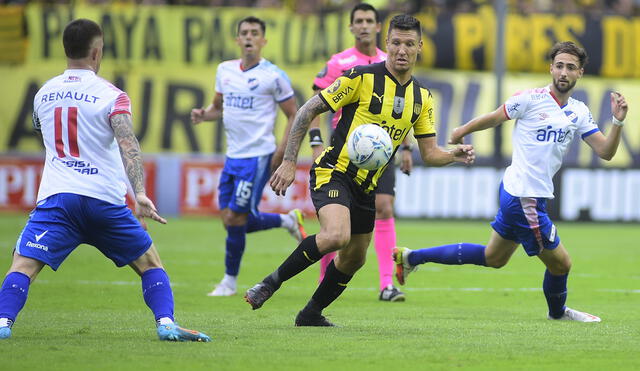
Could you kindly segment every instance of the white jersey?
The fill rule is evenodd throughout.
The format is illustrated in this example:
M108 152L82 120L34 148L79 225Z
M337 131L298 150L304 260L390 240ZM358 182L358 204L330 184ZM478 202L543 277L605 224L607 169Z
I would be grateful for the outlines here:
M127 182L121 157L109 119L112 115L120 113L130 113L130 100L126 93L96 75L93 71L81 69L68 69L63 74L50 80L39 90L34 99L34 128L41 130L46 152L46 159L37 199L39 201L57 193L72 193L91 197L115 204L124 204Z
M519 197L529 197L552 198L554 189L552 179L561 166L563 157L567 151L573 138L578 134L583 139L599 130L587 106L581 101L569 97L567 105L561 106L548 87L524 91L517 93L507 100L503 107L506 115L511 119L516 119L513 134L513 153L511 165L506 169L503 180L504 188L509 194Z
M242 71L241 60L231 60L220 63L217 69L215 91L223 96L223 120L227 143L227 156L233 158L242 158L262 156L273 153L276 148L276 141L273 133L277 111L276 105L292 97L294 93L287 75L273 64L262 58L257 65L247 70Z

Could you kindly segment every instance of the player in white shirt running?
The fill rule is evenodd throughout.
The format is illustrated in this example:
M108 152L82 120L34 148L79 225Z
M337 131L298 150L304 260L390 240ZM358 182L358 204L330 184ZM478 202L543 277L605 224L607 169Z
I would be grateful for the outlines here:
M26 301L30 284L46 264L55 271L72 251L81 243L92 244L119 267L128 265L141 276L144 301L155 315L160 340L209 342L211 338L199 332L181 328L174 323L174 302L169 280L153 242L141 224L126 206L125 199L127 176L135 194L138 218L149 217L163 224L167 222L159 215L153 203L146 195L140 148L132 127L130 103L128 95L97 75L102 57L103 40L101 28L94 21L79 19L67 24L63 34L63 42L68 66L64 73L51 79L39 90L34 99L33 121L35 129L41 132L46 152L46 159L36 205L16 243L12 264L0 289L0 339L10 338L12 325Z
M548 318L554 320L571 320L583 322L600 322L600 318L590 314L571 309L565 306L567 295L567 280L571 265L570 257L546 211L546 200L554 198L552 178L559 168L572 140L578 136L586 142L601 159L610 160L616 154L628 108L625 98L617 92L611 92L612 125L609 135L605 137L594 121L585 103L570 97L578 79L582 77L587 59L587 52L570 41L555 44L550 51L552 85L517 93L495 111L475 118L452 132L451 143L461 143L464 136L474 132L495 127L507 120L515 119L512 162L505 172L499 193L500 201L498 213L492 223L493 231L487 246L465 243L461 243L417 250L413 251L406 248L397 248L394 252L397 279L403 285L407 275L418 265L429 262L445 264L472 264L500 268L508 262L518 245L522 244L528 256L537 256L546 267L543 283L543 291L549 308Z
M212 103L206 108L192 109L191 118L193 123L216 120L222 116L227 140L227 150L224 168L220 180L218 201L223 223L227 231L226 245L225 276L208 296L230 296L236 293L237 280L247 233L279 227L286 228L299 243L305 236L302 213L297 208L286 214L260 213L258 207L264 187L272 171L281 163L288 133L297 109L293 90L286 74L270 62L261 57L261 51L265 44L265 22L255 17L246 17L239 22L236 41L241 50L241 58L220 63L216 73L215 95ZM288 119L284 139L278 147L273 133L278 104Z

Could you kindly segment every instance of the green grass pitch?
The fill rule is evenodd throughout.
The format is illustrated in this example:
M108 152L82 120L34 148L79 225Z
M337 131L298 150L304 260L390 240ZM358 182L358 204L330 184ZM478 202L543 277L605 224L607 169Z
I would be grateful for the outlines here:
M339 328L295 328L292 323L298 310L304 306L316 286L318 268L314 266L288 282L262 309L253 312L242 297L244 291L274 269L296 245L283 229L250 234L239 279L240 293L234 297L216 298L204 296L222 276L224 268L224 231L218 218L171 219L167 225L150 224L150 231L173 283L177 320L184 326L204 331L214 339L211 343L164 343L157 340L152 315L142 300L139 277L129 268L117 269L95 249L84 245L78 248L55 273L46 267L31 287L27 304L15 323L12 339L0 342L0 370L175 369L240 370L386 370L393 369L448 370L455 369L604 370L640 369L640 228L636 225L559 223L559 234L572 257L573 267L569 282L569 306L601 316L602 324L554 322L546 320L546 305L541 289L544 268L537 258L528 258L520 248L507 266L499 270L473 266L424 265L408 278L405 303L385 303L378 301L377 264L374 249L370 248L367 263L354 278L341 298L324 312ZM398 244L414 248L464 241L486 243L491 232L487 222L427 221L397 221ZM8 269L12 247L26 219L26 214L0 214L0 269ZM317 232L318 224L308 221L308 231Z

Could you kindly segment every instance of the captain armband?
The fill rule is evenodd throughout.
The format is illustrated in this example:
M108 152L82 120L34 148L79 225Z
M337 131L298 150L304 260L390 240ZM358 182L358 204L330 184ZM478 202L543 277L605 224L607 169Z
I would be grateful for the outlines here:
M615 116L613 116L612 119L612 123L617 126L621 127L624 126L624 121L617 120Z
M323 144L323 140L321 134L321 132L319 128L313 128L309 130L309 138L310 146L314 147L315 146L322 146Z

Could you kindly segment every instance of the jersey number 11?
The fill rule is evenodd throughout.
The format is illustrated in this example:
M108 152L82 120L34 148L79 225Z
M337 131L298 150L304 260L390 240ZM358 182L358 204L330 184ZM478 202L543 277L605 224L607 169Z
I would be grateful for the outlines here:
M77 139L77 121L78 107L67 107L67 135L69 142L69 154L73 157L80 157ZM55 145L58 157L62 158L66 157L64 150L64 144L62 136L62 107L56 107L54 111L54 121Z

